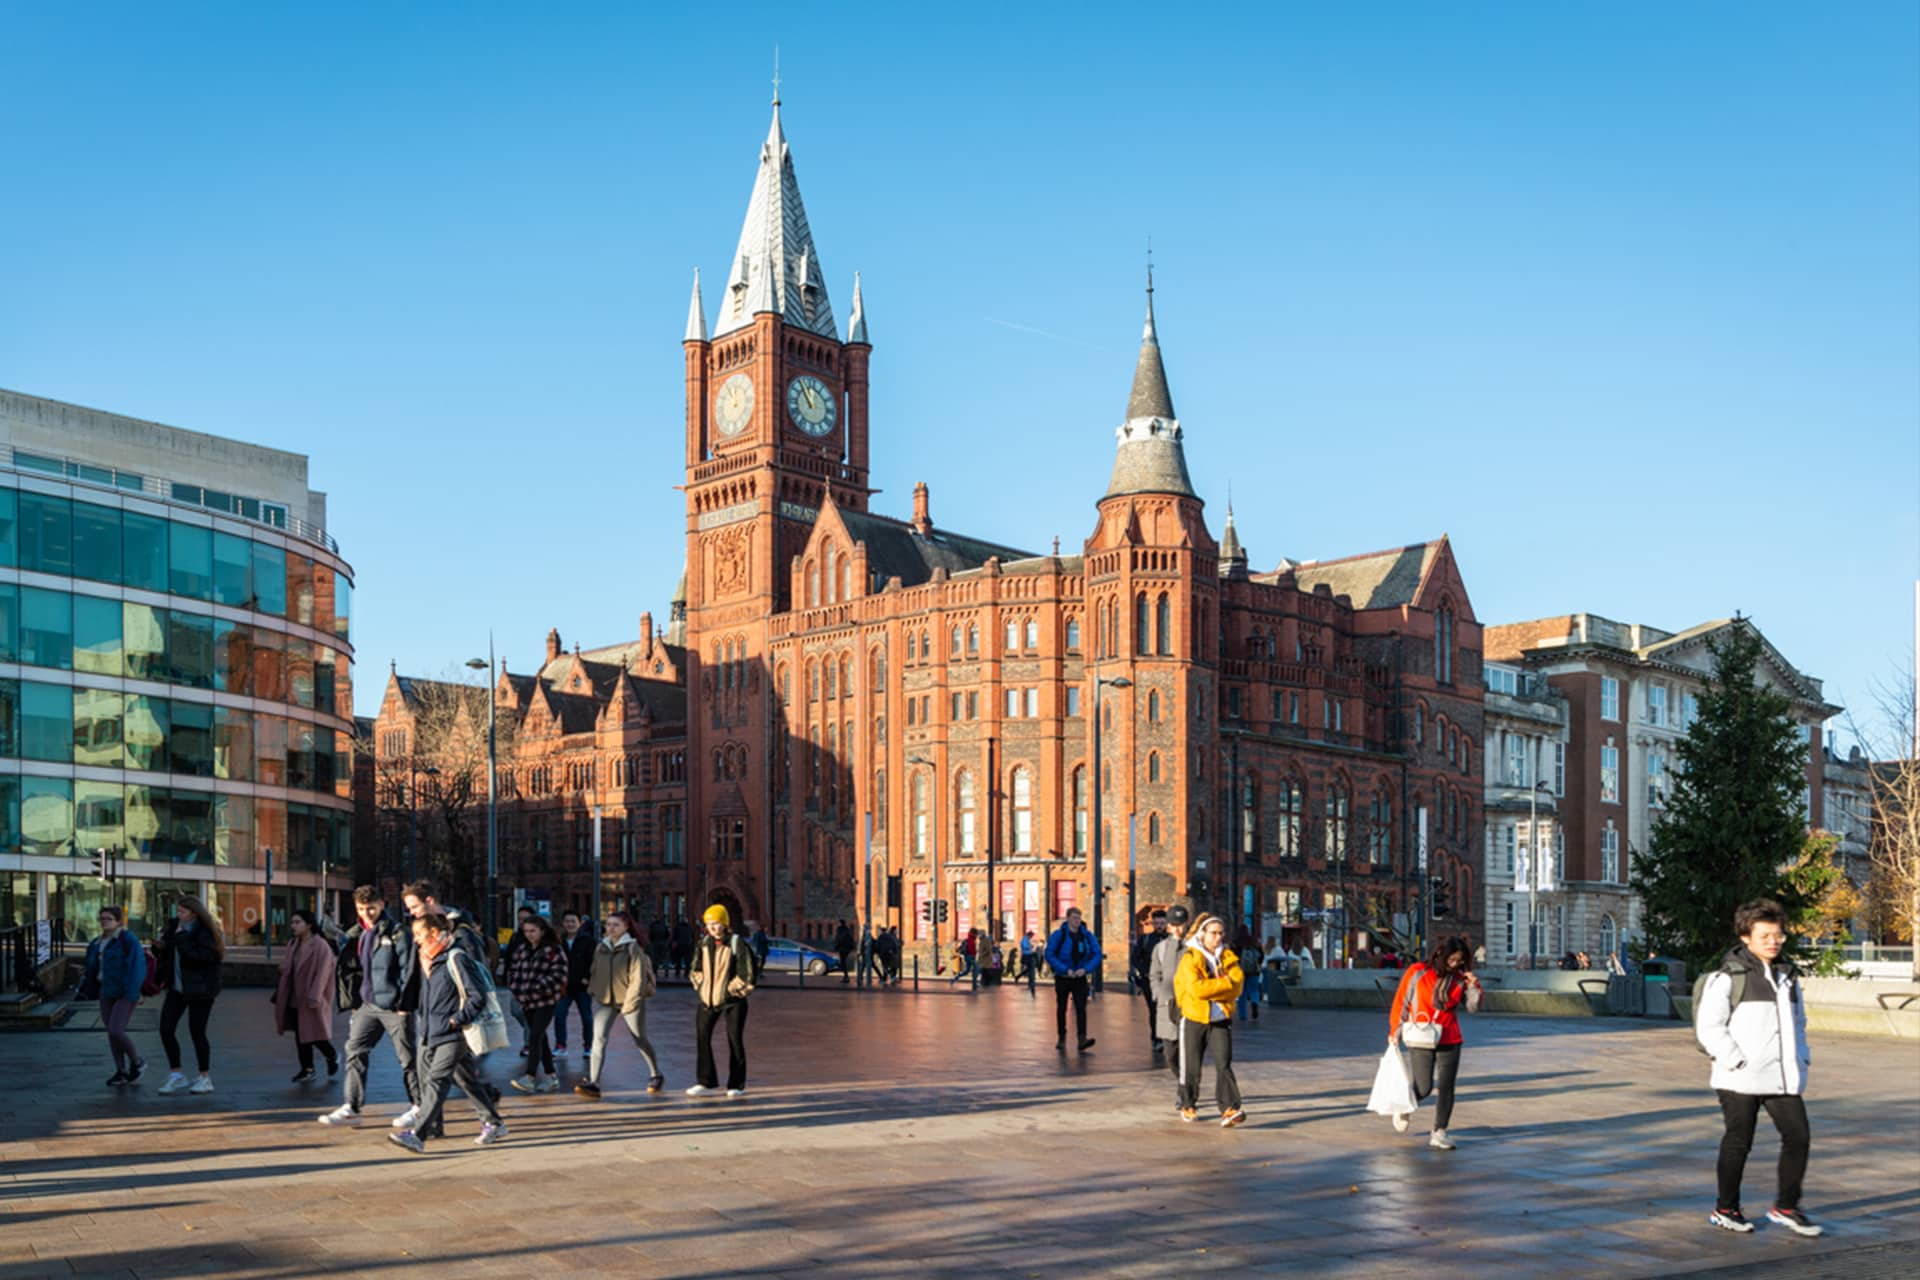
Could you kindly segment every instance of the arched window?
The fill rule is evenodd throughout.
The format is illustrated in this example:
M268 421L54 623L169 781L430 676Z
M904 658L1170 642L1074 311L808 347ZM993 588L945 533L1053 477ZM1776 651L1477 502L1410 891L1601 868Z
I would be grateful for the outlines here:
M1442 604L1435 614L1435 643L1434 668L1436 681L1444 684L1453 682L1453 613L1450 604Z
M1156 751L1149 753L1147 769L1147 778L1150 783L1157 783L1161 781L1161 759L1160 754Z
M1151 654L1150 605L1148 596L1143 592L1136 596L1136 611L1134 649L1136 654Z
M820 578L819 567L816 562L809 560L806 567L807 583L807 602L809 607L817 607L820 602Z
M790 672L788 667L783 664L776 671L776 688L777 698L782 707L790 701Z
M1086 768L1082 766L1072 771L1071 790L1073 813L1073 846L1075 855L1085 856L1089 848L1090 816L1089 808L1090 794Z
M957 832L959 852L963 855L972 855L976 850L976 815L974 782L970 771L962 768L957 775L955 785L955 795L958 827Z
M809 803L817 808L822 794L822 739L820 726L816 725L811 728L809 758Z
M832 658L828 656L823 663L824 697L829 700L837 696L836 666Z
M842 654L840 661L840 684L842 697L852 697L854 690L854 686L852 676L850 655Z
M852 575L852 561L851 557L843 555L839 561L840 597L843 601L849 601L853 598Z
M816 702L820 699L819 669L816 662L809 660L807 668L807 698L809 703Z
M924 858L929 851L930 841L929 790L926 771L917 768L911 775L910 790L910 800L912 831L912 850L915 858Z
M838 780L840 771L837 763L839 754L838 724L829 724L826 728L826 742L825 795L824 808L829 816L838 816Z
M1173 651L1173 644L1170 597L1167 593L1161 593L1158 597L1156 611L1156 652L1161 655L1171 655Z
M1012 773L1012 798L1013 812L1012 835L1012 851L1017 854L1030 854L1033 848L1032 811L1032 787L1031 774L1025 766L1017 766Z
M1069 652L1078 652L1081 644L1080 623L1077 617L1067 619L1065 630L1066 647Z
M1150 690L1147 699L1147 719L1149 723L1159 723L1161 712L1160 696L1158 690Z
M1018 650L1020 646L1020 625L1017 620L1009 619L1005 624L1005 643L1004 647L1007 652L1013 652Z
M831 604L836 601L836 581L834 571L835 559L833 547L833 543L830 539L823 542L822 557L826 578L825 586L827 603Z
M1618 926L1612 914L1604 914L1600 924L1600 948L1603 957L1614 955L1618 947Z
M1147 843L1151 846L1158 846L1161 842L1161 834L1160 817L1157 812L1149 813L1147 827Z
M978 625L970 625L967 630L967 639L966 652L969 657L977 656L979 652L980 638Z
M874 775L872 805L875 829L883 833L887 826L888 796L886 774L884 770L877 770Z
M1288 780L1281 783L1278 794L1279 816L1276 843L1277 852L1283 857L1299 857L1301 852L1305 809L1305 789L1298 781Z
M1329 859L1342 859L1346 856L1348 825L1350 815L1348 792L1343 782L1335 782L1330 786L1325 804L1325 829L1323 845L1324 856Z
M882 651L876 647L870 654L870 677L869 688L876 695L884 694L886 686L886 660Z
M962 653L962 628L956 624L950 629L950 657L959 657Z

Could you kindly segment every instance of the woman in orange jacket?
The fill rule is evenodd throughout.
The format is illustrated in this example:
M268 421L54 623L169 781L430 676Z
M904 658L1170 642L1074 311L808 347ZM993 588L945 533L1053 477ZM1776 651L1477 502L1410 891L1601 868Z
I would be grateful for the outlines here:
M1226 944L1225 922L1218 916L1203 914L1194 924L1179 960L1173 988L1179 1012L1180 1117L1188 1123L1196 1120L1202 1058L1210 1050L1216 1065L1216 1100L1221 1112L1221 1127L1235 1127L1246 1119L1232 1066L1232 1021L1234 1006L1246 982L1238 958Z
M1448 1132L1463 1040L1457 1017L1458 1010L1478 1011L1482 987L1472 971L1473 949L1463 936L1441 938L1427 961L1408 967L1389 1006L1389 1044L1405 1043L1416 1099L1436 1094L1435 1118L1429 1146L1441 1150L1455 1149ZM1410 1117L1398 1113L1391 1119L1396 1131L1406 1132Z

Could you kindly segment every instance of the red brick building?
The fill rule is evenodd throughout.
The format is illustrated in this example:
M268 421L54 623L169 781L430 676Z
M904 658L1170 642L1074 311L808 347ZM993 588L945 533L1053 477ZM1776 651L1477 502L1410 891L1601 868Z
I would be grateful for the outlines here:
M549 757L583 763L579 800L613 814L684 803L687 901L723 900L781 933L816 934L843 917L900 925L907 940L928 947L978 926L1044 932L1069 904L1092 910L1096 856L1107 860L1104 935L1117 953L1129 910L1186 899L1309 942L1316 911L1346 903L1352 944L1365 945L1366 924L1409 909L1429 867L1461 907L1478 902L1480 795L1474 764L1481 740L1480 631L1447 540L1252 573L1229 516L1217 542L1191 483L1148 294L1145 331L1106 492L1090 495L1094 528L1076 553L1038 554L938 526L927 486L916 485L910 519L870 511L870 446L888 427L869 418L869 333L857 276L845 336L836 327L776 103L739 242L712 326L696 281L685 341L687 539L682 614L657 672L629 648L550 657L537 678L500 677L500 707L545 717L517 740L515 769L553 770ZM623 786L619 762L641 740L654 752L684 748L684 798L644 768ZM652 915L666 850L657 836L637 841L630 896ZM645 738L630 735L635 700L655 709ZM951 915L929 926L919 907L945 900ZM654 693L672 671L685 706Z

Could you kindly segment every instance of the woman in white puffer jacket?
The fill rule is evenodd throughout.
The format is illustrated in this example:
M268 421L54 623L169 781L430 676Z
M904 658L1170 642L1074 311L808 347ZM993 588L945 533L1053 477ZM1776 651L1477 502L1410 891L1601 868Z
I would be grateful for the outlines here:
M1792 963L1779 958L1786 939L1784 909L1769 899L1756 899L1737 908L1734 927L1741 941L1702 985L1695 1014L1696 1038L1712 1059L1711 1083L1719 1098L1726 1127L1718 1157L1718 1202L1708 1220L1715 1226L1742 1233L1754 1230L1740 1209L1740 1186L1760 1110L1765 1109L1780 1133L1779 1192L1768 1220L1801 1235L1816 1236L1823 1230L1808 1220L1798 1206L1810 1145L1810 1130L1803 1098L1810 1062L1804 1005Z

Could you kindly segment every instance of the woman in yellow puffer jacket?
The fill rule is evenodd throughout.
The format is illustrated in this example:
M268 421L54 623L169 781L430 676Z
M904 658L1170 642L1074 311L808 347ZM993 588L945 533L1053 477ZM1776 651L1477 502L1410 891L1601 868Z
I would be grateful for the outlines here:
M1190 932L1175 975L1174 990L1180 1014L1180 1118L1188 1123L1196 1120L1202 1059L1210 1051L1216 1065L1216 1100L1221 1111L1221 1127L1234 1127L1245 1122L1242 1100L1232 1068L1232 1014L1246 979L1236 956L1226 945L1226 923L1218 916L1203 913Z

